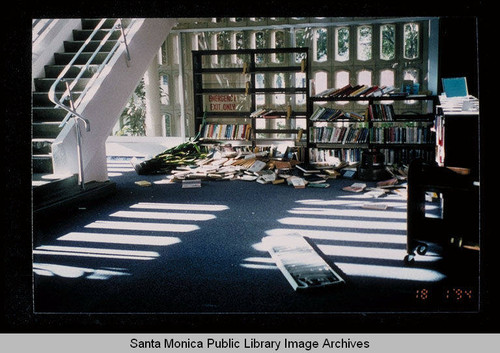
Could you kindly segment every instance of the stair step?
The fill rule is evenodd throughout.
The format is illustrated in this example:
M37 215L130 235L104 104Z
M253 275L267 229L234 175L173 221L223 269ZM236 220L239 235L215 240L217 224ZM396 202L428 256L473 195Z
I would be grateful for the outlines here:
M64 48L66 52L78 52L82 46L86 41L64 41ZM98 48L100 44L100 40L92 40L84 48L83 52L94 52ZM101 50L105 51L109 51L115 46L118 40L109 40L102 46Z
M73 30L73 40L78 41L84 41L89 38L93 31L93 29L86 29L80 30L77 29ZM104 29L104 30L100 29L102 30L98 30L92 38L92 40L100 40L104 38L109 32L109 31ZM112 33L109 38L110 39L114 40L119 39L121 35L121 31L117 30Z
M54 53L54 59L56 65L66 65L72 60L76 53L68 52L61 53ZM85 65L89 60L92 57L93 53L87 53L83 52L85 53L81 53L75 61L74 64L79 65ZM109 53L107 52L100 52L92 59L91 64L101 64L105 60Z
M33 107L32 110L33 122L62 122L68 112L62 108L46 107Z
M42 92L48 92L56 79L54 78L35 78L34 81L36 90ZM90 80L89 78L80 78L77 83L73 89L75 91L83 91L86 86ZM56 90L61 92L65 91L66 87L65 82L58 82L60 83L56 86Z
M52 159L52 155L50 154L47 154L43 155L33 155L32 160L32 167L33 173L45 173L50 174L54 172L53 167Z
M71 183L66 187L54 192L49 191L55 187L53 183L44 184L33 188L33 214L36 224L44 222L53 222L53 216L66 212L72 212L79 207L86 206L99 200L109 196L116 192L116 184L110 181L100 182L90 182L85 184L85 189L82 189L78 184L76 175L76 179L70 178Z
M50 99L48 95L48 92L33 92L32 96L33 98L32 105L38 107L53 108L55 107L55 103L53 103ZM82 92L76 91L78 92L72 91L73 97L76 101L78 99L81 93ZM55 93L57 97L61 97L64 92L60 91Z
M93 30L98 24L101 20L102 19L82 19L82 29L89 30ZM114 18L108 18L104 23L102 27L102 28L106 28L108 29L112 27L118 19ZM126 27L130 24L131 20L132 19L122 19L122 23L124 27Z
M49 138L35 138L33 139L32 140L32 151L33 155L43 155L50 154L51 152L51 147L54 140L55 139Z
M50 183L59 182L63 180L67 180L72 179L76 177L76 181L77 179L77 175L69 174L65 174L43 173L38 173L34 172L33 174L32 172L32 186L33 188L38 186L45 185ZM74 184L74 181L72 181L71 184Z
M57 78L66 66L67 65L45 65L45 78ZM84 65L72 65L63 77L68 78L73 78L77 77L80 73ZM88 69L85 70L82 76L84 78L91 78L98 69L99 65L95 64L96 65L90 65Z
M78 175L55 176L52 180L50 177L53 173L36 173L32 179L33 203L34 208L38 208L41 205L53 202L75 194L80 191L78 184Z
M60 123L61 122L33 122L32 125L33 133L33 137L36 138L56 138L62 129L62 127L59 127Z

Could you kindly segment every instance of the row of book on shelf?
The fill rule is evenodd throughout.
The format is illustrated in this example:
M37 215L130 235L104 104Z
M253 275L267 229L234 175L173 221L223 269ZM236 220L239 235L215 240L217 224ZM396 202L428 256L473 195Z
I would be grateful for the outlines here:
M329 149L315 148L309 148L308 152L309 154L309 160L311 164L328 166L329 165L337 165L341 161L345 162L349 164L356 163L361 160L361 156L362 150L358 148Z
M417 144L432 143L435 139L435 135L430 126L398 126L374 127L334 126L310 127L310 142L321 143L338 143L342 144L353 143L380 143Z
M365 115L352 112L348 112L340 109L325 107L318 107L313 113L310 118L310 121L317 122L330 122L342 120L361 121L392 121L397 120L393 105L391 104L371 104L367 107Z
M251 124L210 124L205 125L203 132L202 137L206 139L216 139L239 140L247 140L250 138L251 128Z
M350 164L360 163L363 150L358 148L341 148L335 149L309 148L309 161L311 165L328 166L335 166L341 161ZM385 165L402 164L406 164L415 159L423 159L427 161L431 161L434 160L434 151L427 149L419 149L409 148L397 149L385 148L379 150L384 156Z
M422 159L426 161L430 162L434 160L435 156L434 150L426 149L405 148L401 149L382 149L378 150L384 155L385 165L402 164L409 164L413 160L418 159Z
M381 143L418 144L431 143L435 141L435 135L430 126L401 126L379 127L371 127L369 134L371 143Z
M391 121L395 120L394 108L392 104L370 104L367 109L367 114L368 120L373 121Z
M363 121L365 120L365 116L352 112L347 112L341 109L337 109L325 107L318 107L313 113L310 118L311 121L319 121L317 122L326 121L334 121L343 119Z
M340 143L344 144L349 143L367 143L369 135L369 130L365 127L343 126L338 127L328 126L321 127L310 127L310 141L318 143Z
M348 84L340 88L330 88L320 92L313 96L319 98L327 98L334 97L338 98L355 97L378 97L389 94L394 92L395 90L394 86L390 86L364 85L354 85Z

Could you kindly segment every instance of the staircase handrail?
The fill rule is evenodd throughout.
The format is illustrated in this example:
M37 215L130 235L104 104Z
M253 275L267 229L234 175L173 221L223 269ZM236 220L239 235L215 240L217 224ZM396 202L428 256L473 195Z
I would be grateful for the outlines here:
M53 24L56 21L53 19L33 19L32 22L32 44L34 45L45 33Z
M117 19L110 30L102 39L99 44L85 64L84 64L75 78L68 79L64 77L69 70L97 33L100 30L107 19L105 18L100 20L92 32L72 58L69 63L65 66L52 85L48 94L51 101L58 107L62 108L68 112L59 127L63 127L68 121L72 115L79 117L86 123L88 131L88 120L79 113L76 110L86 94L91 87L122 42L124 43L127 56L127 60L131 60L128 51L128 46L126 42L126 36L123 27L122 19ZM65 105L64 101L70 98L70 92L76 85L78 81L89 68L92 61L116 30L121 30L121 35L106 57L96 71L89 82L85 87L78 99L73 103L73 107ZM60 98L57 97L56 90L60 82L73 81L66 86L68 87L63 93ZM128 31L135 21L133 18L127 28Z

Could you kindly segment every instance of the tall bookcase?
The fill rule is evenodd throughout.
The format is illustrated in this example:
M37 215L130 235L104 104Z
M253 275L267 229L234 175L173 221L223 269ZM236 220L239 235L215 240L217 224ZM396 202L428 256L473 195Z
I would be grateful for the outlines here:
M394 164L407 164L415 158L421 158L428 161L434 160L435 152L435 135L433 127L435 117L434 112L437 100L435 96L420 95L406 96L395 95L391 96L383 95L384 96L354 97L320 97L314 96L309 98L309 111L314 113L319 106L335 105L335 109L348 111L358 110L358 117L363 116L362 120L350 118L340 118L333 121L322 122L308 120L308 147L309 163L328 166L329 162L338 158L345 162L359 162L363 150L377 150L385 155L385 165ZM331 131L339 128L349 128L351 132L351 139L329 141L317 139L317 131ZM369 114L370 107L386 107L392 106L392 115L388 117L376 114L373 116ZM355 103L361 106L350 110L351 103ZM407 105L404 101L413 103ZM364 110L361 114L360 110Z
M203 141L229 142L234 145L248 146L253 148L266 145L285 143L305 147L307 143L307 120L310 114L308 100L309 83L308 66L308 48L278 48L270 49L201 50L192 52L193 63L195 126ZM240 134L244 124L246 133Z

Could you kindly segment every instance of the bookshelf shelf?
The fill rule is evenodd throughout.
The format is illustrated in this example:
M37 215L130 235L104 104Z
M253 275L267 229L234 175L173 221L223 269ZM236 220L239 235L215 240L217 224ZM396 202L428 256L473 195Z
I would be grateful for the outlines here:
M435 107L438 101L437 96L427 95L399 95L368 96L314 96L309 99L309 110L312 116L308 120L308 159L310 164L320 163L324 164L325 156L336 156L342 160L347 157L347 162L359 162L363 151L376 150L384 154L386 164L406 164L415 158L422 158L429 161L434 160L435 146L435 135L432 127L435 120ZM336 127L350 127L355 130L363 127L367 129L367 137L359 142L347 141L343 143L336 143L319 141L317 137ZM357 108L358 112L349 112L352 103L360 103ZM413 112L417 104L421 111ZM394 104L398 105L398 115L395 111ZM328 109L328 103L336 106ZM321 109L327 109L322 115ZM358 111L364 110L363 114ZM351 118L355 116L358 120Z
M307 120L310 115L309 106L308 48L277 48L269 49L201 50L192 52L193 62L193 80L196 130L201 132L202 136L206 135L203 130L213 124L249 124L251 128L247 141L253 148L265 144L295 142L299 145L306 145ZM211 141L240 141L242 140L218 139L212 136ZM296 140L303 134L304 140ZM299 63L295 58L300 58Z

